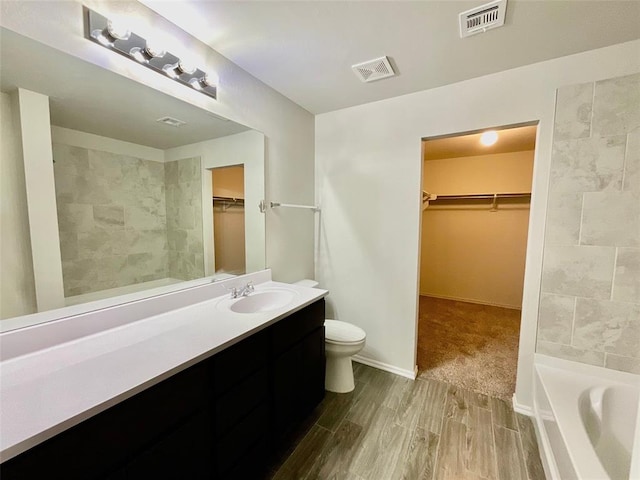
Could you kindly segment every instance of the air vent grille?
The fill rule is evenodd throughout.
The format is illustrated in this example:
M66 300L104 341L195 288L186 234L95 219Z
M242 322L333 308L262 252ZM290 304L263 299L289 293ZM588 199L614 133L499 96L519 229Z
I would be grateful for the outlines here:
M168 116L157 119L156 121L173 127L180 127L186 125L186 121L185 123L184 121Z
M364 82L370 82L397 75L396 74L389 61L388 57L385 56L380 58L358 64L352 66L353 71L360 80Z
M460 37L463 38L476 34L485 32L490 29L496 28L504 25L507 0L497 0L487 4L468 10L459 14L460 32Z

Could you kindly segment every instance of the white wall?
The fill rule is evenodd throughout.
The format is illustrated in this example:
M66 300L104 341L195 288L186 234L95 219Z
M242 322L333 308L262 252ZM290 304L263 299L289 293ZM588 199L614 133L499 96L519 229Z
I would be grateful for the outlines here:
M0 256L2 260L2 268L0 268L0 319L33 313L37 311L33 271L24 172L22 157L21 139L18 123L14 121L14 111L17 107L17 92L12 95L0 93L0 161L0 239Z
M162 17L135 1L88 0L83 2L69 1L30 2L26 1L0 2L0 24L4 27L133 79L229 119L263 132L266 138L266 196L275 201L298 203L313 203L314 119L311 114L272 89L202 43L191 37ZM198 64L215 72L220 79L219 96L217 101L151 71L84 38L82 3L106 16L124 16L136 32L146 35L155 31L162 31L163 35L177 44L176 53L188 51L190 55L201 60ZM302 216L284 215L268 210L266 217L267 241L267 264L272 270L274 279L288 281L313 276L313 215Z
M404 96L316 116L316 195L323 208L318 233L316 279L331 292L327 299L329 313L335 317L361 326L368 334L363 356L409 375L414 371L415 362L421 197L421 138L539 120L525 278L516 397L519 404L531 407L532 368L536 328L555 98L555 91L559 86L613 77L640 71L640 40L540 63Z

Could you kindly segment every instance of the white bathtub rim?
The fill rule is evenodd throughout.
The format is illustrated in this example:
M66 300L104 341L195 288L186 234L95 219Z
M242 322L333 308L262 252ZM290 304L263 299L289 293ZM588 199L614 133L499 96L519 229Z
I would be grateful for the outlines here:
M629 385L636 388L640 388L640 376L632 374L579 363L539 354L535 354L535 367L546 396L549 401L551 408L572 463L579 478L610 478L597 456L586 432L579 429L571 429L567 425L581 425L582 421L577 404L579 394L590 386L613 386L621 384ZM536 415L536 422L541 434L544 430L539 407L534 399L534 408ZM560 478L555 462L545 457L545 461L550 463L551 478ZM551 455L550 445L545 433L541 435L545 456ZM593 452L593 456L587 455L575 458L583 452ZM553 387L550 394L549 386Z

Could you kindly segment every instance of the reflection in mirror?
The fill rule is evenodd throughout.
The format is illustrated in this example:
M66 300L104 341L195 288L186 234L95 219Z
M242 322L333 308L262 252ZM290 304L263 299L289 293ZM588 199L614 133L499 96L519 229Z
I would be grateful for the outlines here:
M205 278L209 280L264 269L264 218L257 206L264 197L264 135L109 71L70 56L3 28L1 34L2 148L2 204L15 206L12 217L2 208L2 319L93 301L86 309L100 308L108 304L124 301L180 288L182 282ZM226 172L230 179L215 180L216 172ZM47 64L47 76L37 70ZM3 321L2 330L12 323ZM225 186L231 180L238 183Z
M216 273L222 273L227 272L237 274L244 274L246 269L245 254L245 230L244 225L245 221L244 206L244 165L215 168L211 170L213 197L214 245Z

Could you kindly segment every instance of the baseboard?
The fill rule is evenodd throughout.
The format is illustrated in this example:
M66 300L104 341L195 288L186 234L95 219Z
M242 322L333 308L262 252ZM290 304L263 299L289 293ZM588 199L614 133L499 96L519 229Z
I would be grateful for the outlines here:
M512 402L513 410L518 413L531 417L535 416L534 415L533 407L519 403L517 399L516 394L514 393L512 398Z
M417 376L417 365L413 371L399 368L395 366L367 358L360 355L356 355L351 358L357 362L385 371L414 380Z
M492 306L504 308L517 310L521 310L523 308L520 306L509 305L503 304L490 302L458 297L440 295L420 292L419 295L429 297L441 299L457 301L475 304Z

